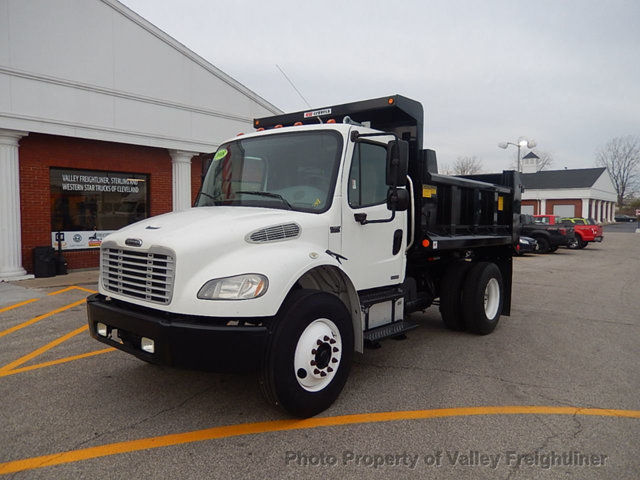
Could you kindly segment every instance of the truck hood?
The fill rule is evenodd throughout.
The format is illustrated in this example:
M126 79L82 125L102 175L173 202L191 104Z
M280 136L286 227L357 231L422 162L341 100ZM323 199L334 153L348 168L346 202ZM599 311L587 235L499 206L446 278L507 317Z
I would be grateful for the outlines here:
M140 250L147 250L157 247L169 248L178 254L197 251L203 248L219 248L245 242L245 238L252 233L266 228L295 223L300 227L300 236L304 236L306 240L316 242L321 246L326 245L328 240L327 220L320 215L284 210L244 207L226 207L217 206L192 208L186 211L170 213L150 218L123 228L107 236L103 242L115 242L120 246L125 247L127 238L142 241Z

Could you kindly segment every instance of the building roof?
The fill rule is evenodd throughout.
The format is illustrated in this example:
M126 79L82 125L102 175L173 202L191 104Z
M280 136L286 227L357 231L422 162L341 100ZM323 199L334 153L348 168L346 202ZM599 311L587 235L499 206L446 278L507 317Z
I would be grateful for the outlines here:
M584 188L591 188L606 170L603 166L598 168L574 169L540 171L535 173L521 174L522 182L525 188L530 190L545 189Z

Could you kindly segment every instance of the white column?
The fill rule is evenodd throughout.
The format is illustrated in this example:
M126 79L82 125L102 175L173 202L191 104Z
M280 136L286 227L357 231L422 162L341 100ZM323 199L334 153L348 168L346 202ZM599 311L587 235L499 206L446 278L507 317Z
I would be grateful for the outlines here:
M19 184L19 139L29 134L26 132L0 129L0 280L14 280L25 276L27 271L22 267L21 244L20 191Z
M602 201L600 200L596 200L595 204L596 212L596 216L595 218L597 222L602 222L602 218L601 211Z
M191 161L193 156L198 154L193 152L174 150L168 150L172 160L172 187L173 211L181 211L191 208Z
M546 199L541 199L540 202L540 210L539 214L546 214Z
M589 205L590 199L586 198L583 198L582 201L582 217L585 218L585 219L589 217Z

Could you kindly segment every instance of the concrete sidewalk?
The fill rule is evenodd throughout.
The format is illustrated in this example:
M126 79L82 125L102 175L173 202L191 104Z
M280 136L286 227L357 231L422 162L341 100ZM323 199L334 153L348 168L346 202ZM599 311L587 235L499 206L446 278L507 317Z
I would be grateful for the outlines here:
M78 270L72 271L65 275L58 275L53 277L37 278L12 282L13 285L31 289L61 287L73 285L82 285L97 284L99 276L99 269L92 269L88 270Z
M47 289L56 288L62 288L73 285L82 286L88 286L97 290L97 286L99 274L99 269L92 269L90 270L83 270L73 271L65 275L43 278L38 278L9 282L0 282L0 307L17 303L35 298L39 298L47 295Z

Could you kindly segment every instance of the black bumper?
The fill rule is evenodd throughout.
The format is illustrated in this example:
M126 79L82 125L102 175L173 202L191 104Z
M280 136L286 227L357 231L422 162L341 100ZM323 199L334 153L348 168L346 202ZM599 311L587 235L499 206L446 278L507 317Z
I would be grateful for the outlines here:
M220 372L245 372L257 370L263 361L269 331L266 325L236 326L227 325L229 319L183 316L174 316L158 310L144 309L121 302L111 301L98 293L87 297L88 322L91 336L101 342L136 356L148 362L164 365ZM154 340L154 354L142 350L140 343L142 336ZM106 324L109 333L107 337L99 335L96 328L98 322Z

